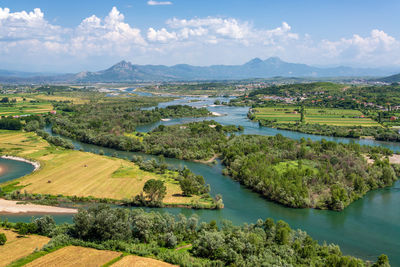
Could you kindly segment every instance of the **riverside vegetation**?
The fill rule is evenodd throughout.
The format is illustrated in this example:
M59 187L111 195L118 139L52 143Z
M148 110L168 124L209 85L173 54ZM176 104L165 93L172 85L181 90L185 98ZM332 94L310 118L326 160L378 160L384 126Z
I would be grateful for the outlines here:
M10 266L20 266L63 247L72 246L88 247L103 250L119 251L125 254L134 254L142 256L154 257L163 261L184 266L293 266L389 266L389 261L386 255L381 255L375 263L371 263L349 256L343 256L338 246L331 244L320 245L303 231L291 229L289 225L282 221L275 222L271 219L259 220L254 224L247 224L240 226L234 226L227 220L220 227L214 221L199 223L198 218L194 215L188 218L182 215L175 217L167 213L147 212L140 210L115 209L101 205L79 211L74 217L73 224L56 225L53 219L49 216L36 219L29 223L21 223L13 224L6 221L0 223L1 227L14 228L23 235L33 233L50 237L50 241L43 249L15 262Z
M391 165L386 157L393 153L385 148L361 146L357 144L342 144L323 140L318 142L303 139L295 141L278 134L273 137L244 135L231 138L222 152L222 159L227 168L225 172L248 187L269 199L291 207L302 208L308 207L324 209L342 210L352 202L361 197L367 192L374 189L392 185L398 178L400 171L399 165ZM368 157L373 159L373 163L367 162Z
M146 110L139 109L132 100L126 100L103 103L94 103L82 105L71 105L58 107L62 112L58 114L49 116L48 120L52 125L53 132L86 143L128 151L140 151L145 153L190 160L206 160L211 158L220 150L219 146L226 140L225 133L240 131L244 128L237 126L223 126L214 121L206 121L166 127L162 125L148 133L135 132L136 126L158 121L162 118L175 117L203 117L212 115L207 109L203 108L198 109L187 106L178 105Z
M120 148L124 150L137 151L181 159L198 160L205 160L220 155L227 168L225 173L269 199L291 207L302 208L309 207L323 209L341 210L371 190L391 185L398 177L398 167L390 164L385 158L393 152L380 148L371 148L354 145L345 145L332 142L293 141L279 135L275 137L225 135L242 129L235 126L223 126L213 121L196 122L182 125L165 126L161 125L148 133L126 133L127 129L114 122L106 129L114 134L108 134L103 126L90 126L86 118L87 114L66 112L49 118L53 125L53 130L57 133L86 142ZM82 125L89 126L89 132L96 133L100 139L95 138L88 140ZM101 136L106 136L118 142L103 142ZM374 164L368 163L365 157L374 159ZM118 126L121 130L117 132L110 130ZM182 189L185 185L184 181L180 182ZM98 120L108 115L99 115ZM140 195L135 200L140 202ZM121 112L118 116L123 116Z

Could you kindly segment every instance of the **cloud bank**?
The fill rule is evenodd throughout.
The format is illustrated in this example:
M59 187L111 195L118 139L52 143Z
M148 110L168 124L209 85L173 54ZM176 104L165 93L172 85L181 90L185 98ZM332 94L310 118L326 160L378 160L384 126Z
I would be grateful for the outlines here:
M114 6L106 17L100 18L94 15L84 19L75 28L68 28L50 23L39 8L29 11L12 12L7 8L0 8L0 60L3 64L26 64L26 66L36 66L37 70L56 67L61 70L64 67L74 72L87 66L97 69L121 59L126 59L139 64L169 64L186 63L199 65L222 64L240 64L253 57L279 56L288 61L312 64L344 64L368 66L400 65L400 41L379 29L372 29L368 36L355 35L337 40L313 40L312 36L296 33L288 23L284 22L269 29L257 28L251 22L238 20L234 18L210 17L185 19L173 18L166 21L164 27L158 28L150 26L146 29L140 29L125 22L125 17ZM173 4L170 2L148 1L149 5Z
M161 5L172 5L172 2L170 1L155 1L151 0L147 2L147 4L152 6Z

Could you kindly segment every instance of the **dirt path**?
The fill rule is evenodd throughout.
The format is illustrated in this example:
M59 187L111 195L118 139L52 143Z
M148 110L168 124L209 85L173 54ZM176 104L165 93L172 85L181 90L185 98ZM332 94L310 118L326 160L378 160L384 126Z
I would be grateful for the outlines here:
M393 155L389 157L389 162L392 164L400 164L400 155L398 154L393 154Z
M187 244L189 245L185 245L177 248L174 250L178 250L191 247L193 245L191 244Z
M400 154L394 154L391 156L389 156L389 160L390 164L400 164ZM368 164L373 164L375 161L367 156L368 155L363 155L365 159L366 159Z
M61 214L70 214L77 213L77 209L65 208L41 205L31 204L18 204L17 205L18 201L15 201L0 199L0 214L19 213L38 213Z
M193 160L194 162L205 163L203 164L211 163L218 158L218 156L220 155L216 154L208 160Z

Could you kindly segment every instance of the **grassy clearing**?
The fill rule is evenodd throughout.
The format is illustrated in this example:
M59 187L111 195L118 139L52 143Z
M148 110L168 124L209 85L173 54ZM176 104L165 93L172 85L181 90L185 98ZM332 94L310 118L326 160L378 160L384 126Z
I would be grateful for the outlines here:
M52 103L52 102L57 101L69 101L75 104L82 104L86 103L90 100L83 95L73 95L69 93L59 93L55 95L37 94L14 94L0 95L0 99L7 96L10 100L15 99L17 103L10 105L12 104L0 104L0 116L28 115L36 114L40 114L47 113L54 109Z
M312 124L323 124L337 126L363 126L367 127L376 126L380 126L380 124L369 118L364 118L362 113L357 110L338 109L328 108L305 108L305 122ZM276 120L276 123L293 123L300 122L300 116L299 107L289 106L276 106L272 107L254 108L255 120Z
M18 234L11 230L0 229L0 233L5 233L7 240L6 244L0 247L0 266L6 266L12 262L27 256L36 250L41 249L44 245L48 243L50 239L46 237L34 235L31 235L23 237L19 236Z
M83 104L89 102L89 101L88 97L84 94L76 93L59 93L55 95L39 94L34 96L35 99L43 101L70 101L74 104Z
M299 161L297 160L293 160L291 161L284 161L274 165L275 169L279 174L283 174L285 172L289 170L299 170ZM302 171L309 170L312 172L310 173L318 173L318 170L313 166L315 165L312 161L308 160L303 160L301 163L301 169Z
M199 196L187 197L181 196L182 192L178 182L173 179L175 173L169 172L162 175L140 170L138 166L131 162L121 159L103 156L86 152L62 149L51 146L45 141L33 133L28 133L4 130L0 132L0 144L3 154L11 154L31 159L41 163L41 168L37 171L24 177L3 184L3 186L12 185L13 188L24 186L22 189L30 193L86 197L91 196L97 198L108 198L117 200L130 199L141 192L146 181L150 179L159 179L165 181L167 188L167 194L164 200L164 204L189 204L193 201L199 201L204 204L210 204L201 200Z
M25 265L26 266L41 266L45 267L50 266L83 266L88 267L92 266L95 267L101 266L114 259L120 256L122 254L119 252L111 251L99 250L88 248L73 246L67 246L49 254L43 256Z
M124 257L120 260L113 264L112 267L126 267L124 266L139 267L145 266L148 267L164 267L175 266L177 265L173 265L161 261L149 258L142 257L130 255Z
M135 139L140 140L138 141L142 142L145 136L148 136L148 133L144 133L140 132L141 133L134 131L136 132L128 133L124 133L125 136Z
M32 103L28 101L24 102L22 100L20 101L19 101L13 105L4 104L0 104L0 116L8 116L34 114L46 113L52 110L53 108L52 104L48 102L38 102L40 103L34 102Z

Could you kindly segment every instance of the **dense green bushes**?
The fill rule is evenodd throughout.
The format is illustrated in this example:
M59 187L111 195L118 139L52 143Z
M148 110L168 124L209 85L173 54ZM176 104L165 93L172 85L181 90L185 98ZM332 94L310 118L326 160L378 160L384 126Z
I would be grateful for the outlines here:
M244 129L239 126L224 126L214 121L209 121L197 122L181 125L166 126L162 125L159 126L147 134L138 133L134 134L126 134L134 130L135 126L155 119L160 120L160 114L167 113L172 116L181 116L194 113L204 115L207 110L204 111L186 106L170 106L164 109L156 109L151 111L143 110L132 110L138 117L133 120L130 115L125 118L120 123L112 118L108 118L109 113L92 114L93 119L88 119L86 114L79 113L75 113L71 116L67 113L50 119L53 125L53 131L58 134L63 135L82 142L127 151L139 151L151 154L174 158L190 160L206 160L212 157L220 151L223 144L226 143L226 133L240 131ZM120 107L116 103L116 107Z
M343 144L325 141L315 142L304 140L296 141L278 135L274 137L258 136L238 136L230 139L222 154L223 162L227 167L225 173L268 198L288 206L300 208L311 207L325 209L341 210L370 190L391 185L397 178L398 168L390 165L385 156L391 154L390 150L374 147L361 147L356 144ZM371 157L375 160L373 164L368 164L365 157Z
M213 220L209 223L199 223L196 214L188 218L182 215L177 218L167 213L147 212L140 210L114 209L104 206L96 206L85 210L81 210L74 217L74 221L72 225L65 224L57 226L48 216L23 225L33 225L36 233L42 234L52 237L51 242L43 248L48 251L55 247L74 245L113 250L145 256L154 256L158 259L182 266L343 266L368 266L362 260L347 256L343 256L338 246L334 245L320 245L303 231L291 229L287 223L280 221L276 223L271 219L259 220L254 224L246 224L242 226L233 226L231 222L225 221L220 228ZM381 255L376 266L387 266L388 262L386 255ZM191 250L176 250L174 248L191 243ZM0 225L8 227L13 225L4 221Z
M20 120L16 118L8 117L4 117L0 119L0 129L11 130L18 130L22 129L22 125L23 126Z
M141 103L139 100L131 99L120 100L116 101L98 102L82 105L76 105L60 106L59 109L66 111L48 118L51 123L53 132L87 143L127 151L144 151L140 136L129 136L135 131L136 126L159 121L162 118L193 117L200 117L212 115L207 109L203 108L198 109L187 106L176 105L163 108L156 108L148 110L139 109L148 102Z
M142 151L146 153L158 155L163 155L167 157L190 160L206 160L219 153L226 142L226 133L240 131L239 127L233 126L224 126L214 121L202 121L181 125L165 126L161 125L157 128L150 132L143 138L142 147Z
M70 141L60 137L56 136L52 136L46 132L42 130L37 130L36 133L51 144L69 149L74 149L74 145Z
M5 234L4 233L0 233L0 245L4 245L7 241L7 238Z
M82 139L97 135L100 133L113 133L116 135L122 135L125 133L130 133L135 131L136 126L148 123L156 122L163 118L198 117L208 116L212 114L205 108L196 109L186 105L175 105L164 108L158 108L143 110L142 107L151 104L158 104L153 100L149 102L135 98L131 99L119 99L115 101L95 102L82 105L70 105L57 107L65 112L56 115L51 117L51 121L55 129L61 128L65 131L70 133L71 136L77 136L73 139ZM87 136L79 130L84 130L88 132Z

